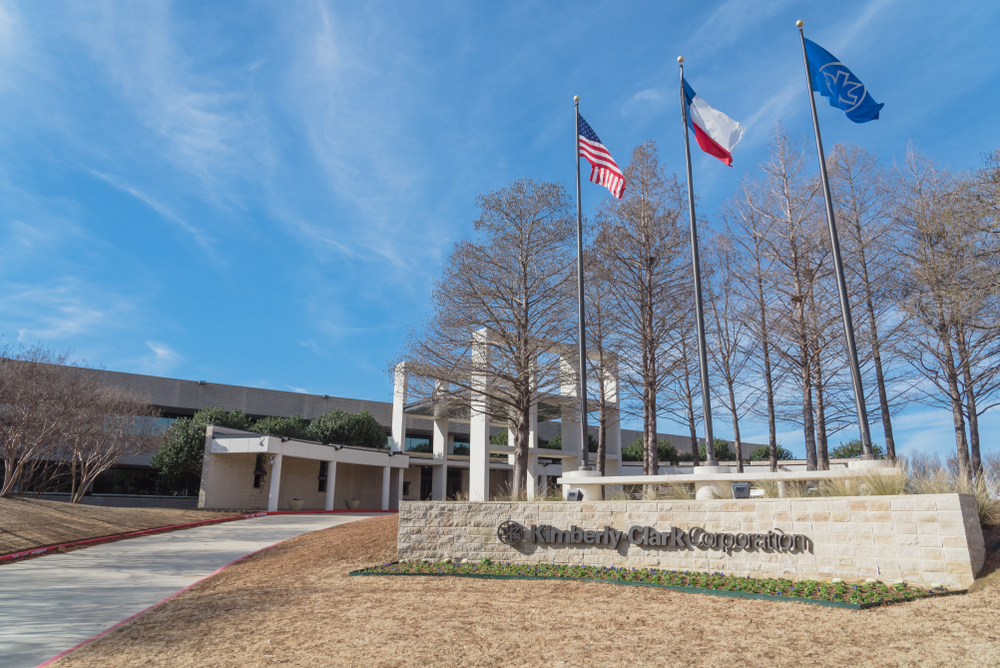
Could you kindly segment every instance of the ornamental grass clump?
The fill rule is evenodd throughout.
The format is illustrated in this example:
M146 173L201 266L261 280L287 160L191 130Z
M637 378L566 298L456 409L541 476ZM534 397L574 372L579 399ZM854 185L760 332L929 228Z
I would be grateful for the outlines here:
M895 468L887 468L883 469L869 469L851 478L864 495L882 496L887 495L901 495L907 493L907 477L902 470Z
M762 578L713 572L684 571L643 568L557 564L525 564L499 563L485 557L478 563L441 563L419 562L388 564L353 572L352 575L448 575L460 577L502 577L581 580L703 590L735 592L753 595L775 596L795 600L857 604L867 606L911 600L946 592L942 587L937 590L912 586L903 582L889 586L876 581L850 585L842 581L822 582L811 580L794 581L782 578Z

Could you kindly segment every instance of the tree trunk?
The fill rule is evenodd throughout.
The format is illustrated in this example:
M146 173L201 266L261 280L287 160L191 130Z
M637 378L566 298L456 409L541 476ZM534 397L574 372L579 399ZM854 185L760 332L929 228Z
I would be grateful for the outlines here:
M684 368L683 377L686 405L686 416L689 428L691 448L693 459L693 466L700 466L700 459L693 402L694 398L691 383L691 374L688 355L686 350L683 358ZM706 455L707 457L708 446L706 442Z
M971 364L965 336L964 326L960 324L956 328L956 342L964 380L968 420L969 438L969 444L971 459L971 470L974 476L980 476L983 471L980 453L980 442L978 426L978 416L975 390L971 373Z
M647 440L646 446L650 472L646 475L658 475L657 429L656 408L656 398L654 392L649 399L649 411L645 421L645 436ZM653 498L658 490L659 485L644 485L644 498Z
M21 476L23 471L23 463L22 459L4 458L5 468L5 472L3 488L0 491L0 497L8 497L13 494L18 480Z
M868 317L871 337L873 358L875 367L876 381L879 396L880 416L884 433L887 459L891 462L895 461L896 455L884 373L881 355L881 344L878 333L877 322L866 258L863 245L860 251L863 286L865 293L865 304ZM858 233L860 239L860 229Z
M951 329L945 321L942 310L939 306L939 321L937 329L937 334L942 345L944 369L949 391L949 396L952 409L959 469L959 475L970 476L970 466L968 445L966 439L964 412L958 381L958 373L955 365L951 342Z
M804 312L804 299L800 296L796 307L798 324L799 362L802 386L802 410L807 469L811 471L817 469L817 456L813 415L812 394L812 376L810 360L810 347L808 341Z
M815 410L816 414L816 437L817 459L819 470L829 470L828 440L825 417L825 401L822 371L819 359L819 352L815 349L813 357L813 365L815 377L814 387L816 394Z
M727 382L731 412L734 434L734 443L737 462L737 473L744 473L741 438L738 415L736 408L736 401L734 387L734 381L730 377Z
M763 273L760 263L760 254L759 243L755 238L755 249L757 296L760 322L761 346L764 364L764 377L766 394L769 448L770 472L777 472L778 465L777 452L775 407L773 381L773 375L771 365L768 326L766 315L766 304L764 296Z
M603 477L606 470L606 448L607 426L607 408L602 400L599 415L598 436L597 469Z
M515 415L514 434L514 468L511 494L514 499L520 499L525 498L527 493L528 455L528 445L530 438L529 420L530 416L530 406L529 402L524 402Z

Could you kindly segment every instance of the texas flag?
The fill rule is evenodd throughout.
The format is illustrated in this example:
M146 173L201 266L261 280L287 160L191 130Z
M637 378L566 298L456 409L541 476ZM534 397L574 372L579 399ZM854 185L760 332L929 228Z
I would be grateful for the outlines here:
M719 159L728 165L732 165L731 151L741 139L745 129L742 125L710 106L699 96L685 79L684 86L687 109L688 122L695 134L696 139L700 147L707 153Z

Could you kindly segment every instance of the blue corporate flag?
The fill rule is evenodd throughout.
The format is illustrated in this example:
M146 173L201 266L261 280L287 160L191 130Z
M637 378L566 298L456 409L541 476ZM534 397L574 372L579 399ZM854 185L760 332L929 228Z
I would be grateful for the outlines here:
M804 39L813 89L830 100L831 105L844 111L848 118L857 124L879 119L879 113L884 104L876 103L860 80L842 63L830 53L809 39Z

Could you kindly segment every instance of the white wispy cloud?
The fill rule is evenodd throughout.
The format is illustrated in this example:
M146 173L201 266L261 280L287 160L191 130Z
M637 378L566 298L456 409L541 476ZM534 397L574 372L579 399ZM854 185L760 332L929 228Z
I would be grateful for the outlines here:
M91 174L101 179L141 201L159 214L163 218L175 224L188 235L200 246L214 256L216 255L211 236L199 227L189 223L176 214L166 205L160 202L118 177L102 173L92 169L87 169Z
M18 340L22 342L59 342L105 330L119 327L126 315L134 310L134 303L132 299L103 290L96 290L81 280L73 278L65 278L46 285L12 285L0 295L0 317L18 332Z
M178 40L187 35L174 20L174 9L169 2L150 2L133 5L108 2L99 4L74 5L68 13L73 36L83 44L104 73L106 85L130 110L134 119L148 131L138 138L140 145L154 149L176 168L195 178L209 202L220 208L244 208L243 194L237 186L253 180L270 159L266 128L256 113L247 72L224 67L208 67L190 41L183 45Z
M146 345L153 354L150 356L146 356L142 362L142 368L146 373L157 374L164 374L177 367L183 360L182 356L176 351L166 344L153 341L146 341Z
M643 120L661 115L666 111L670 102L666 88L648 88L635 93L622 105L620 110L623 117L638 120Z

